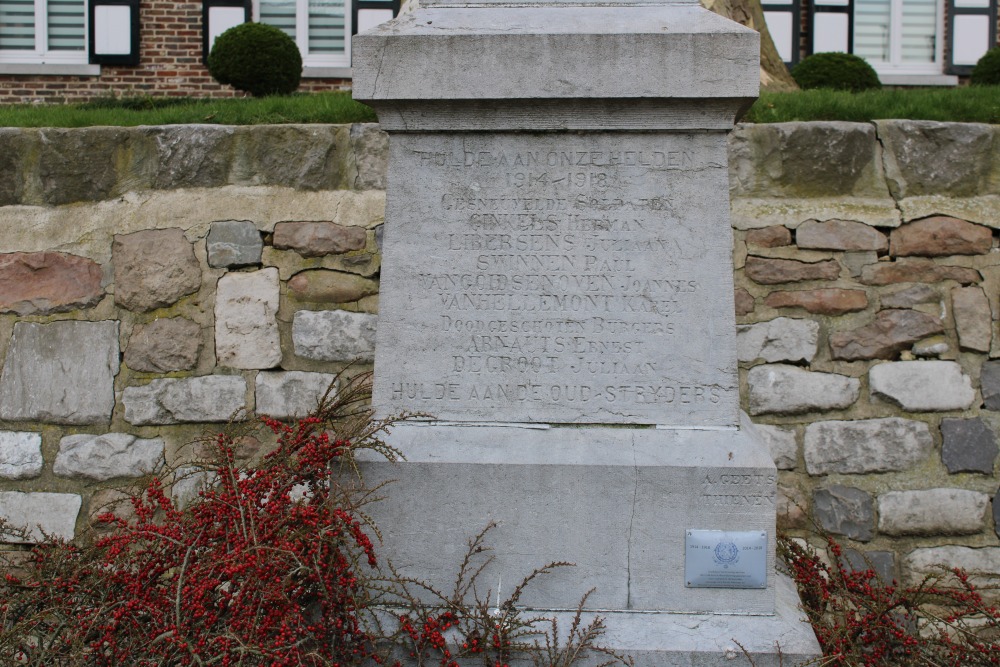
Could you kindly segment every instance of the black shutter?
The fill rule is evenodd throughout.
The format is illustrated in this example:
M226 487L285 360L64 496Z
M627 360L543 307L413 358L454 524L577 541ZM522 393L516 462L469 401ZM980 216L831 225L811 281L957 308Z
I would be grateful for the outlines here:
M947 0L947 37L945 58L946 62L945 73L960 75L968 75L976 63L970 61L979 58L974 55L997 46L997 0L985 0L978 6L956 6L956 0ZM974 2L964 2L961 4L974 4Z
M88 59L91 64L129 66L139 65L140 30L139 13L139 0L89 0L88 5L89 22L88 33ZM105 30L112 32L121 29L129 31L123 41L127 43L127 49L107 49L104 45ZM121 22L115 21L113 25L97 19L99 14L106 17L110 15L124 18Z
M810 54L825 50L832 50L828 48L817 48L817 44L823 44L832 41L836 43L837 49L849 53L853 53L854 45L854 31L853 0L838 2L834 0L810 0L809 9L809 36L807 42L807 52ZM839 14L846 15L846 35L829 35L830 26L824 25L824 18Z
M211 47L210 40L212 32L211 17L212 13L211 9L218 7L226 7L239 9L243 9L243 22L250 22L252 19L252 9L250 0L203 0L202 17L202 61L206 63Z

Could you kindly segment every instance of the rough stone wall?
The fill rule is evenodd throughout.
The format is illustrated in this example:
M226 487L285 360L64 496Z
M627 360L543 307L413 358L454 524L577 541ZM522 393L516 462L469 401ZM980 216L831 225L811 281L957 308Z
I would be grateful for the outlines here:
M267 413L281 418L309 412L338 371L359 359L358 371L372 361L380 259L377 241L383 218L386 138L375 125L333 126L310 125L250 128L182 126L152 128L65 130L0 130L0 351L0 516L62 537L81 536L93 512L115 498L114 487L197 451L181 447L240 413Z
M304 412L336 371L354 358L371 359L376 319L386 140L375 126L196 127L66 130L0 130L0 503L0 515L65 536L80 535L92 511L113 496L113 487L157 465L162 456L176 464L180 447L240 409L283 416ZM769 443L780 471L782 525L793 530L806 528L805 511L869 556L888 577L919 575L937 561L961 565L973 572L1000 572L1000 546L993 512L1000 406L1000 127L886 120L875 124L825 123L740 126L731 137L735 276L742 401Z
M804 510L813 512L821 525L866 552L888 577L920 576L936 561L962 566L973 572L999 572L996 462L1000 407L1000 259L996 229L1000 227L1000 127L984 125L882 120L874 124L822 123L743 126L732 135L731 158L739 351L743 406L764 431L781 472L781 524L794 529L808 526Z

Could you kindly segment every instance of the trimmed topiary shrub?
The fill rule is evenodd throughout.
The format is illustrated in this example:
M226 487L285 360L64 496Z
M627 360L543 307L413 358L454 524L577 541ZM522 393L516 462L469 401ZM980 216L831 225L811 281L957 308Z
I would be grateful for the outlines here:
M264 24L254 23L245 23L229 29L217 38L208 59L207 66L214 79L220 83L230 85L238 90L245 91L256 97L291 94L299 87L302 70L302 59L295 42L278 28Z
M881 84L875 71L863 58L852 54L830 52L813 54L805 58L792 69L792 76L802 89L825 88L855 92L881 88Z
M1000 85L1000 47L994 47L985 53L979 60L971 72L971 85Z

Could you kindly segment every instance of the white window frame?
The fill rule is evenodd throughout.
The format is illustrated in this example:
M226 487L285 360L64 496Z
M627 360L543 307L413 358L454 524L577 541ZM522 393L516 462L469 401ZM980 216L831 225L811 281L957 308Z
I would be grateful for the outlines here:
M50 72L43 69L37 73L55 73L84 74L99 73L100 67L89 65L88 47L89 21L88 3L84 2L83 49L76 51L48 51L48 0L35 0L35 50L8 50L0 49L0 73L23 73L15 67L3 67L3 65L12 64L55 66L65 72ZM22 68L24 73L35 73L32 68ZM61 67L57 66L82 66L86 68Z
M331 54L311 54L308 49L309 39L309 0L295 0L296 8L296 17L295 40L303 60L304 71L302 76L350 76L353 9L351 0L344 0L345 7L344 28L345 32L344 41L345 46L344 53L339 55ZM252 0L252 13L253 21L260 22L260 0Z
M887 82L883 75L899 75L903 76L912 75L941 75L944 71L944 0L935 0L935 6L936 12L935 29L934 61L930 63L902 63L902 32L903 4L902 0L890 0L889 50L890 54L890 61L882 61L871 59L866 59L883 81Z

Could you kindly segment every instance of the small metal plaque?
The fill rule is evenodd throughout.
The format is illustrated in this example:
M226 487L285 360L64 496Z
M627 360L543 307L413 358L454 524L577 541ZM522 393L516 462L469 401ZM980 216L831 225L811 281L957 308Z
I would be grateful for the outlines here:
M755 531L735 532L716 530L686 530L685 551L685 574L686 588L764 589L767 585L767 531Z

